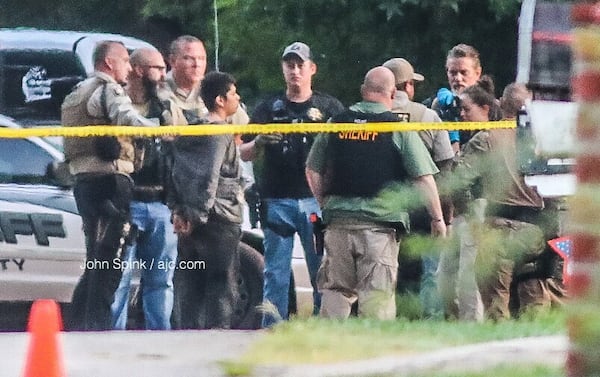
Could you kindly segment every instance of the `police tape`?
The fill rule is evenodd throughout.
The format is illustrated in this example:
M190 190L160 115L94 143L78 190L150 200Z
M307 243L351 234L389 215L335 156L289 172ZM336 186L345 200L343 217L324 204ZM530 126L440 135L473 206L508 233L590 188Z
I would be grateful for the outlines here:
M66 137L111 136L135 136L142 137L176 135L183 136L200 136L230 134L257 134L280 133L324 133L353 131L378 132L407 131L436 130L475 130L505 128L515 128L517 122L512 121L476 122L401 122L355 123L303 123L281 124L251 124L243 125L221 124L213 124L174 126L146 127L98 125L67 127L52 127L38 126L34 128L0 128L0 138L49 137L61 136Z

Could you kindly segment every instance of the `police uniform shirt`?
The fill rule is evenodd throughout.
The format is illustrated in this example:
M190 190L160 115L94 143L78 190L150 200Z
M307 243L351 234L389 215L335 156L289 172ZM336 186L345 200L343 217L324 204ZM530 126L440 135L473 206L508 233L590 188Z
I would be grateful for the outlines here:
M516 159L516 129L497 129L480 131L465 145L457 167L454 173L460 181L469 184L481 178L482 196L490 201L490 205L497 204L512 206L540 208L544 208L544 201L535 188L526 185L523 176L518 170Z
M409 224L406 209L410 201L414 202L414 193L411 187L407 187L406 182L396 182L385 186L375 197L351 197L329 196L323 208L324 221L329 222L332 218L350 216L366 220L399 223L403 223L407 229ZM439 172L420 138L416 132L394 132L392 138L394 144L402 157L402 163L408 179L426 175L435 174ZM306 164L308 168L322 175L326 174L329 135L319 135L315 140ZM349 109L361 112L380 113L388 111L382 104L370 102L360 102Z
M392 112L406 115L404 118L409 122L441 122L440 118L436 112L427 108L423 105L411 101L405 91L396 91L396 95L393 104ZM455 154L451 145L448 131L444 130L423 130L418 132L425 145L434 161L437 162L448 160L454 158ZM418 116L414 115L418 113Z
M107 117L115 125L144 126L157 126L158 123L143 117L139 113L134 107L129 97L122 86L115 81L111 76L101 72L95 72L95 76L106 82L106 87L103 85L96 89L91 96L87 104L87 110L90 115L97 118L102 118Z
M305 162L314 139L314 134L310 133L285 134L283 140L276 144L266 146L257 152L257 157L253 163L256 182L262 198L301 198L312 197L304 172ZM343 111L344 107L341 102L331 96L318 92L314 90L311 98L307 101L300 103L290 102L283 93L259 104L251 117L252 123L264 124L271 123L306 123L325 122L331 117ZM245 143L251 141L256 135L244 135L242 138Z
M196 117L201 119L206 117L208 114L208 110L200 96L200 85L197 86L188 93L178 87L174 80L172 72L171 70L167 75L166 80L166 88L162 88L159 93L159 97L162 99L169 99L184 112L190 112ZM234 114L229 118L227 123L243 125L249 123L249 117L243 107L239 106L235 114ZM185 123L179 123L182 124L187 124L187 120Z

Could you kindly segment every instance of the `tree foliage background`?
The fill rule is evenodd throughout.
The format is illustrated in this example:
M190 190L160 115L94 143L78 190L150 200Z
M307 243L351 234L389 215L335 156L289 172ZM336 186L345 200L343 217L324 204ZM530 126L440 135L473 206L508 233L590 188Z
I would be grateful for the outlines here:
M366 71L392 57L406 57L417 70L426 76L426 82L417 87L418 100L431 95L440 87L447 85L444 68L446 52L457 43L468 43L480 50L484 73L492 74L496 81L497 95L515 76L518 14L520 7L520 0L221 0L217 0L220 69L235 74L245 102L251 106L265 95L284 88L279 59L283 48L297 39L311 45L318 67L314 88L335 95L347 105L358 99L360 83ZM115 32L135 36L151 42L166 54L169 41L181 34L193 34L205 40L210 60L214 61L215 41L213 0L52 0L0 0L0 27L27 27Z

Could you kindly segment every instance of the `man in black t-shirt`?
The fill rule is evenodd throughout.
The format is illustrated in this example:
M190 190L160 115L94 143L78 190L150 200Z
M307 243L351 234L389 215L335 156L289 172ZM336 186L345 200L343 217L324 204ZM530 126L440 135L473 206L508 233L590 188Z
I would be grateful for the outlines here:
M241 158L246 161L253 160L256 183L261 199L261 225L264 231L265 266L264 283L264 301L273 304L276 310L267 310L263 318L263 327L269 327L278 321L288 319L288 297L294 236L297 232L302 243L313 289L314 313L318 313L320 305L320 296L316 287L316 276L322 257L317 253L313 238L313 224L310 220L320 216L320 209L308 186L304 172L306 159L312 145L315 134L311 133L288 134L247 135L243 137L244 144L240 146ZM282 69L286 84L286 92L260 103L252 115L250 123L286 123L325 122L332 116L344 110L343 105L335 98L312 90L312 78L317 69L308 46L300 42L294 42L285 49L282 56Z

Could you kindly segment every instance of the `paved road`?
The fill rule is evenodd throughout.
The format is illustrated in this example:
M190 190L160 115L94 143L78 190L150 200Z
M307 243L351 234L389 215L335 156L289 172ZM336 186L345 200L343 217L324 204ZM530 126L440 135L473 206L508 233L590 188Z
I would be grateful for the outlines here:
M266 335L266 331L188 331L154 332L141 331L86 333L60 333L65 368L68 377L163 377L167 376L186 377L225 377L219 362L234 358L242 353L262 336ZM568 342L564 335L499 341L439 350L428 353L382 357L370 360L352 361L326 365L298 365L258 366L251 377L284 377L398 376L415 375L423 372L469 370L480 370L504 363L538 363L559 366L564 364ZM0 377L14 377L22 374L28 342L28 333L0 333Z
M72 332L60 334L65 369L68 377L165 377L169 376L186 377L196 376L219 377L224 376L217 362L237 356L242 352L264 332L260 331L212 331L189 331L155 332L143 331L80 333ZM16 377L22 373L28 344L28 333L0 333L0 377Z

